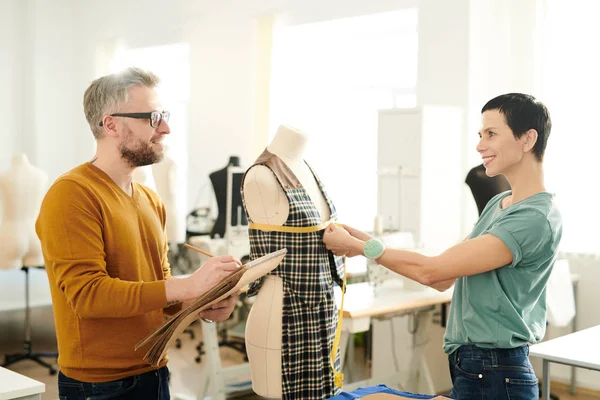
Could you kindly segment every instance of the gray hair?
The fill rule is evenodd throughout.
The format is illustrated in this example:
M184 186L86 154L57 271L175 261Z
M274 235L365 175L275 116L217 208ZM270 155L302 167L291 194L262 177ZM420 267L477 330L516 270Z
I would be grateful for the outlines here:
M117 112L120 105L127 102L129 98L129 89L138 86L153 88L159 84L160 80L154 73L135 67L130 67L121 72L104 76L96 79L92 82L85 92L83 102L85 116L95 138L98 139L102 137L102 127L99 125L105 115Z

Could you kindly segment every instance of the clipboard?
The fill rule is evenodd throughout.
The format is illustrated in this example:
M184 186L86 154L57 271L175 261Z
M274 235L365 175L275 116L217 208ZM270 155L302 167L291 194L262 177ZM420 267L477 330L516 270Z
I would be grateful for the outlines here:
M274 270L281 262L287 253L285 248L256 259L244 265L221 281L187 307L171 317L160 327L138 342L135 347L136 351L142 347L154 342L144 356L144 360L151 365L158 366L166 351L190 324L198 319L198 314L243 288L247 285Z

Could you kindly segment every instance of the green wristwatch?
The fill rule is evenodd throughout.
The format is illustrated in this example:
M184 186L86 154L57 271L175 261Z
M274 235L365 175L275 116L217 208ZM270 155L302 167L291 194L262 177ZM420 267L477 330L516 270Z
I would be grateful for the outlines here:
M375 260L381 257L385 250L385 244L380 239L376 238L372 238L364 243L363 251L366 257L370 259Z

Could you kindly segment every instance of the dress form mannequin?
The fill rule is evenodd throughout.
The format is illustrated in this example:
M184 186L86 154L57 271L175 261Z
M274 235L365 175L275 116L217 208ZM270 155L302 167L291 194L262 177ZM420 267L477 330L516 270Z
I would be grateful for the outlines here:
M284 284L281 277L269 274L263 281L248 317L245 336L247 352L251 367L253 390L261 396L271 398L282 398L282 315L284 291ZM269 167L257 164L251 167L247 172L243 183L244 203L250 220L255 224L284 225L290 214L290 205L281 183ZM331 209L308 165L304 161L303 157L309 137L303 132L288 126L280 126L267 150L285 163L297 178L300 184L307 192L319 213L321 223L329 220ZM296 346L302 346L301 342Z
M240 167L240 161L238 156L231 156L226 166L218 171L212 172L209 176L213 187L218 209L218 215L213 227L211 234L213 238L218 234L222 239L225 236L227 207L231 207L231 204L226 204L227 200L227 183L228 175L227 168L231 166L236 167ZM240 187L235 187L236 180L234 180L234 185L232 189L233 204L241 204L240 193ZM229 223L233 225L238 219L238 211L237 207L233 207ZM242 225L247 225L246 217L242 210L241 221Z
M46 173L30 164L25 154L15 154L12 159L12 164L6 172L0 175L0 201L2 205L2 218L0 218L0 269L20 268L24 266L43 266L44 262L39 241L35 232L35 222L48 180Z
M482 213L484 208L491 198L500 193L512 189L506 178L502 175L498 175L493 177L486 176L485 167L481 164L471 169L468 174L465 181L470 188L477 205L479 216Z
M165 152L163 162L152 164L152 174L156 185L157 191L165 206L166 212L166 226L167 236L169 243L184 243L186 240L186 232L184 219L180 217L179 198L179 191L177 190L178 172L177 162L172 158L169 146L164 147Z
M258 165L251 168L248 172L244 182L244 188L247 210L253 221L259 223L281 225L287 220L289 209L288 201L281 187L270 170L266 167ZM329 217L329 208L309 168L304 161L303 157L309 137L304 133L294 128L287 126L281 126L267 149L280 158L291 168L309 194L319 211L323 221L327 221Z

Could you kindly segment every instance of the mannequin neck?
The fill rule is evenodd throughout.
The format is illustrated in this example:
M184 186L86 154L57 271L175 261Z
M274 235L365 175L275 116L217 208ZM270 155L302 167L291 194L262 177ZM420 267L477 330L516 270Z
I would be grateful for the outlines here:
M267 148L268 151L283 159L297 161L302 161L308 141L308 135L296 129L289 126L281 125L277 131L272 141Z
M17 154L13 155L12 160L12 165L15 166L25 165L29 165L29 163L27 155L23 153L19 153L21 154Z
M228 163L228 166L233 166L238 167L240 166L239 157L235 156L231 156Z

